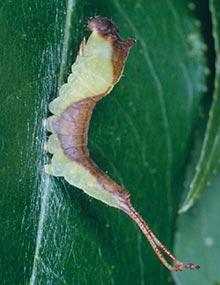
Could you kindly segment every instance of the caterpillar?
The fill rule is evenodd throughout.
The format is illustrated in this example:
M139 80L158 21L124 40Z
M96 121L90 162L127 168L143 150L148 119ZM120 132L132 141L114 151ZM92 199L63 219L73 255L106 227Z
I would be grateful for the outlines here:
M133 207L130 201L130 193L117 184L98 167L89 156L89 151L87 146L89 122L96 103L109 93L121 77L127 57L131 48L135 43L134 39L123 40L120 38L116 24L112 21L105 18L97 17L88 20L88 28L91 32L88 39L82 41L75 63L72 66L72 71L68 78L66 83L61 86L58 97L49 104L49 110L53 115L46 119L46 127L48 131L52 133L49 137L46 146L47 151L53 155L50 164L44 166L46 173L50 175L63 177L72 185L82 190L89 195L105 203L110 206L120 209L130 217L139 227L148 240L153 249L160 260L169 270L181 271L185 269L197 269L200 267L195 264L185 264L179 261L158 239L151 230L148 225ZM173 264L167 261L169 257Z

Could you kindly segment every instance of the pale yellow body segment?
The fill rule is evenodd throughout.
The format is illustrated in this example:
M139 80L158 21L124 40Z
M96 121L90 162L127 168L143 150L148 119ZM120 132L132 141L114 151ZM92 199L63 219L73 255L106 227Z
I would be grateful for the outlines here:
M117 197L116 197L109 192L104 189L101 185L97 183L97 179L90 172L90 171L75 161L71 161L61 150L55 153L52 158L51 164L45 166L45 170L48 174L52 174L54 176L59 176L64 177L67 182L76 187L83 190L87 194L92 197L101 201L113 207L118 207L119 202Z
M67 83L63 84L59 91L59 96L49 104L49 109L53 114L58 115L62 113L67 107L73 103L89 97L93 97L99 94L104 94L108 90L109 93L114 85L112 85L113 79L113 69L111 60L112 54L112 45L102 37L95 32L93 32L90 36L86 44L82 46L76 61L72 66L72 72L68 78Z
M110 92L113 86L113 69L111 60L112 56L112 45L102 37L95 32L93 32L90 36L86 44L83 41L78 55L76 61L72 66L72 73L70 74L66 83L62 85L59 91L59 96L49 104L49 111L55 115L48 118L46 124L48 131L52 132L48 139L46 148L53 156L51 160L51 164L45 166L45 171L49 174L55 176L62 176L72 185L81 189L90 196L102 201L113 207L118 207L118 203L116 197L106 190L98 183L97 178L92 175L89 170L79 163L68 158L64 153L61 147L59 139L53 129L52 122L58 116L69 106L83 99Z

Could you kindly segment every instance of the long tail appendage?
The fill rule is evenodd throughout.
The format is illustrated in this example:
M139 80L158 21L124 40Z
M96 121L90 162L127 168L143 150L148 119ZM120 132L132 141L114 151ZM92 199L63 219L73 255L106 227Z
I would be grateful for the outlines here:
M174 271L182 271L186 269L194 270L195 269L199 269L200 267L199 265L188 263L190 264L185 264L180 261L162 244L154 234L151 230L148 225L143 219L140 215L133 207L131 204L129 198L128 200L121 202L120 209L124 212L135 221L135 222L139 227L145 236L148 240L154 251L164 266L168 268L169 270ZM171 259L174 263L173 265L169 264L164 255Z

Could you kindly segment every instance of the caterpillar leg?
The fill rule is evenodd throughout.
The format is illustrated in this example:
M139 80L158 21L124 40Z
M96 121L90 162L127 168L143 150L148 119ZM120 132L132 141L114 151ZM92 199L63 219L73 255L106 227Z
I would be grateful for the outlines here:
M53 175L52 166L51 164L46 164L45 166L44 164L44 169L45 173L49 175Z
M60 151L61 148L59 140L57 136L58 135L52 134L48 137L48 141L45 143L44 147L46 151L52 154L56 153L56 152Z

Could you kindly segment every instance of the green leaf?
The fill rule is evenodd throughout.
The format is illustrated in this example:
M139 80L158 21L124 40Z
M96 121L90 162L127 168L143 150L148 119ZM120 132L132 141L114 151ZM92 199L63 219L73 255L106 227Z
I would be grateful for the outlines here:
M216 59L215 90L212 105L210 112L208 125L203 144L201 138L203 138L203 121L201 120L199 133L196 140L194 155L190 161L187 173L187 182L191 181L192 174L194 174L195 165L202 150L202 155L200 159L201 168L197 173L194 179L195 184L193 189L197 191L191 193L185 205L186 208L195 202L199 195L203 194L201 198L192 209L179 217L178 226L178 230L176 235L175 252L179 257L187 256L189 260L194 259L201 267L197 274L191 274L184 272L181 274L173 274L177 285L183 285L189 284L198 285L216 285L220 284L220 274L218 265L220 262L219 254L220 246L219 247L220 233L218 224L220 209L219 199L220 193L219 189L220 181L219 167L218 165L220 147L218 139L219 133L219 106L220 102L219 91L219 58ZM220 18L219 11L219 1L211 1L210 4L213 26L216 54L219 53L219 23ZM213 175L213 170L217 170L217 175Z
M111 94L102 100L97 106L92 119L89 136L89 146L93 160L114 179L130 191L134 205L146 219L164 243L171 247L174 234L174 224L184 176L184 166L190 147L190 139L195 122L204 84L204 72L205 68L204 47L199 28L195 24L195 17L187 5L188 1L133 1L129 0L95 1L68 1L67 7L65 1L56 0L42 1L22 0L24 1L7 1L2 4L0 21L1 87L1 118L0 122L1 138L1 189L0 212L1 237L0 284L7 284L151 284L169 284L171 275L159 262L136 226L122 213L90 198L61 179L56 179L46 176L42 169L48 158L43 149L46 136L41 120L46 117L48 102L57 96L57 86L65 80L75 57L80 41L85 34L84 24L86 19L97 14L111 18L117 23L123 38L134 37L138 42L131 52L126 65L124 76Z
M220 238L220 233L218 225L219 221L220 205L219 206L220 193L219 188L220 180L220 176L218 173L212 180L211 184L204 189L204 194L202 197L192 210L180 216L178 225L179 231L177 231L176 237L175 254L181 257L186 257L190 260L194 260L195 262L199 263L201 267L199 271L195 272L190 272L174 273L176 284L181 285L191 284L196 285L216 285L220 284L220 275L219 268L220 258L219 256L220 246L219 242Z
M196 201L201 195L204 190L211 182L213 175L217 174L220 170L220 58L218 55L220 51L220 15L219 13L220 5L219 1L211 0L210 3L210 9L212 18L213 28L213 35L215 43L216 60L215 65L215 88L214 92L212 105L209 114L209 118L202 149L200 158L197 166L195 175L190 186L190 190L179 212L184 212L194 205Z

